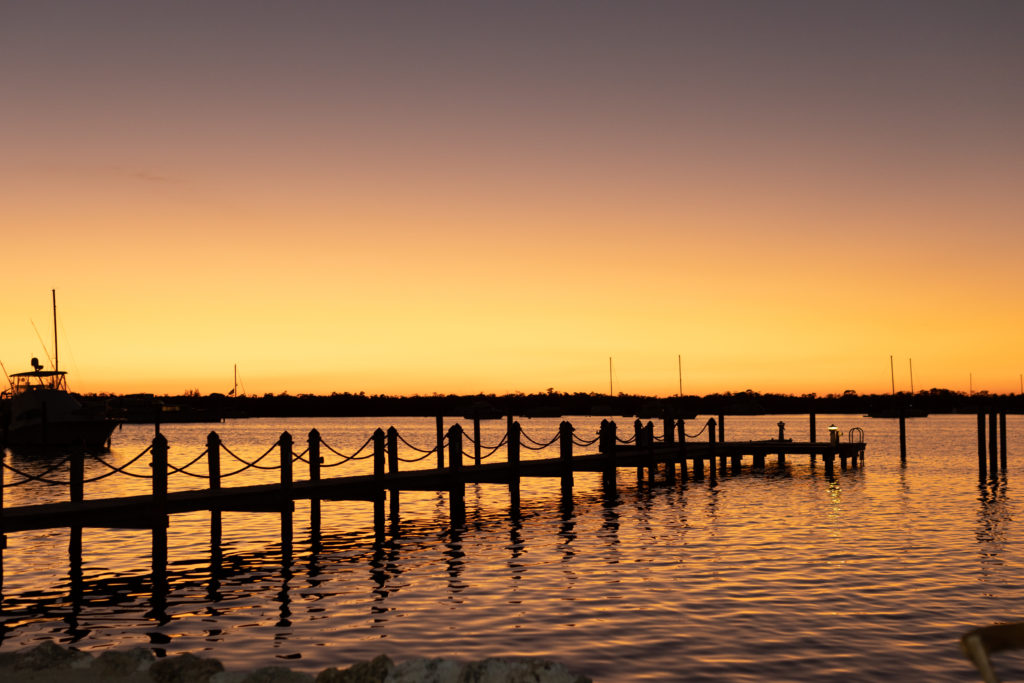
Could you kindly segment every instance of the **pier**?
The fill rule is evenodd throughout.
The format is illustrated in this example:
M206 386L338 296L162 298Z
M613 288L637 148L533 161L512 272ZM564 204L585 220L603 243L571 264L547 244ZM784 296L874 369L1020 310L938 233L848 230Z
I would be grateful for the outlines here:
M560 479L562 494L571 502L574 472L601 472L604 488L614 490L619 469L636 470L637 482L716 481L718 477L739 474L748 459L751 470L762 470L770 457L785 465L787 457L806 455L813 465L820 456L826 476L833 477L837 459L842 469L864 460L864 434L855 428L844 443L833 428L828 442L787 440L781 422L778 438L744 441L722 441L722 417L709 419L697 435L686 434L684 420L665 419L661 436L655 434L653 422L634 421L630 438L620 438L615 422L604 420L595 438L582 440L571 423L562 420L556 433L547 441L531 439L518 422L509 419L507 432L493 448L480 443L478 421L469 435L458 422L445 430L438 418L438 443L425 449L406 442L395 428L375 430L358 451L343 455L324 442L316 428L309 432L305 449L297 453L292 435L286 431L260 456L250 461L233 454L214 431L209 434L205 449L182 468L168 463L168 442L163 434L156 434L150 447L119 467L78 450L38 474L31 474L4 463L1 491L32 482L68 488L67 501L0 508L0 553L5 546L7 533L64 527L72 529L71 556L81 555L81 530L85 527L153 529L154 580L165 572L167 529L173 514L207 510L211 512L211 537L219 536L221 511L278 512L282 517L282 541L290 540L294 500L310 499L311 527L320 528L320 501L353 500L372 503L374 530L382 537L389 517L393 525L400 518L400 491L446 491L453 525L465 523L465 486L475 482L508 485L512 510L517 510L522 479L543 477ZM107 477L129 475L151 479L150 493L112 498L84 499L85 485ZM224 487L223 481L253 468L278 472L276 483ZM207 481L205 489L168 492L168 477L185 475ZM372 462L372 472L363 474L324 476L327 471L362 459ZM85 457L93 457L109 470L86 480ZM550 449L557 449L558 457L522 459L522 452ZM435 457L437 467L409 470L409 465ZM146 463L152 470L148 476L129 471ZM402 457L399 444L418 455ZM324 451L335 456L333 463L325 463ZM489 461L504 450L505 460ZM0 582L2 586L2 558L0 554ZM297 467L307 470L297 478ZM233 470L221 471L226 462Z

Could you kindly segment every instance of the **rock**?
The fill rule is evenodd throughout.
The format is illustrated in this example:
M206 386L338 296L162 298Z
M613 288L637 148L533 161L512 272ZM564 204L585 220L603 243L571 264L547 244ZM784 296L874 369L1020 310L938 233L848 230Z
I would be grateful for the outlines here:
M155 658L151 650L144 648L134 648L130 650L122 651L111 650L104 652L92 662L91 669L106 677L117 676L124 676L149 670L153 663Z
M209 683L211 676L224 670L223 666L218 660L210 658L201 658L189 653L178 655L155 661L150 668L150 677L157 683Z
M540 659L517 659L489 658L484 660L467 664L463 669L458 683L592 683L591 679L585 676L573 674L562 664Z
M368 662L359 662L343 670L339 670L333 667L320 672L316 678L315 683L384 683L388 675L396 666L387 655L380 655Z
M0 665L16 669L39 670L54 668L69 668L78 664L79 667L86 666L91 659L90 655L71 648L65 649L51 641L44 641L38 645L7 654L0 661Z
M387 683L459 683L462 666L454 661L435 658L415 658L397 665L386 678Z

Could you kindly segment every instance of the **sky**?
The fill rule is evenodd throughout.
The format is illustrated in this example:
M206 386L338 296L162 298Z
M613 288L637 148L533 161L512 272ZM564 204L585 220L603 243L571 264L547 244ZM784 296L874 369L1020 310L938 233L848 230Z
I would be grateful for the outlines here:
M621 392L666 396L682 392L879 393L891 391L890 355L897 392L913 387L1018 393L1024 383L1024 277L1024 4L1017 2L872 1L436 2L0 0L0 233L5 275L0 304L0 359L9 373L28 369L30 357L52 355L51 289L57 294L60 363L74 392L229 392L236 365L246 392L413 394L610 391Z

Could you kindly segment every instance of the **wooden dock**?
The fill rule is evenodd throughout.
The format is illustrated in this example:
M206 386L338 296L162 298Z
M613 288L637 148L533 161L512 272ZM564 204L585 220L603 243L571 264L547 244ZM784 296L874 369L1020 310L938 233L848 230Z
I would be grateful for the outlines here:
M377 429L367 443L372 445L373 474L321 478L320 438L317 430L310 431L309 448L297 457L293 452L292 438L286 431L271 450L279 450L279 483L222 488L219 437L211 432L206 451L208 489L193 491L167 492L167 476L179 470L167 464L167 439L158 434L151 445L153 490L147 495L84 500L83 453L71 454L69 466L71 500L64 502L0 508L0 534L58 527L166 528L169 515L198 511L291 511L294 499L373 501L375 525L383 523L386 500L393 518L398 516L400 491L448 491L453 521L464 517L464 489L470 483L505 484L517 503L520 483L524 478L545 477L560 479L563 491L571 494L574 472L601 472L605 483L614 485L618 469L636 469L638 478L647 481L686 479L716 481L718 477L741 472L745 458L754 470L764 468L767 457L785 465L788 456L808 456L813 464L821 456L826 476L833 476L836 459L843 469L864 459L864 441L840 442L835 434L828 442L790 440L781 438L755 441L716 441L715 421L711 419L708 441L686 441L682 423L666 422L664 437L656 440L651 422L644 426L637 421L634 436L626 443L617 438L614 422L604 421L597 440L581 443L569 422L561 422L558 435L542 448L558 443L559 458L520 459L521 449L527 448L519 424L511 421L505 437L507 459L503 462L482 462L478 435L472 456L463 451L464 432L458 423L444 433L439 429L437 446L424 453L437 455L438 468L399 471L398 431ZM293 464L301 460L309 465L308 479L294 480ZM574 454L574 446L597 444L597 452Z

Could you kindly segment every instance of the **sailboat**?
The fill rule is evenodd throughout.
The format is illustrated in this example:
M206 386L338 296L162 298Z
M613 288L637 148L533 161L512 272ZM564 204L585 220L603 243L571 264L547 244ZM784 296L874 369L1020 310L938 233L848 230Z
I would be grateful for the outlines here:
M54 370L45 370L37 358L31 358L32 370L11 375L8 396L8 417L3 426L3 441L8 447L79 447L93 451L104 449L117 422L107 418L100 412L84 405L67 390L66 372L60 370L57 341L56 302L54 289L53 294L54 339Z
M866 416L870 418L893 418L902 417L906 418L927 417L929 414L925 410L909 405L905 407L893 407L870 411ZM890 355L890 365L892 396L895 404L896 397L894 375L893 357ZM913 371L912 358L910 361L911 399L914 395L913 388Z

